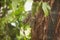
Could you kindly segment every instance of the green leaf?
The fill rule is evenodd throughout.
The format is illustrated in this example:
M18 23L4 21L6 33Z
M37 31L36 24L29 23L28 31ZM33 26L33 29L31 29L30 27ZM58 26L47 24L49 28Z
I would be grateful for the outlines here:
M32 15L34 15L36 11L38 4L38 2L33 2L32 9Z
M44 12L44 15L45 17L49 15L49 11L51 10L50 6L45 2L42 3L42 8Z
M39 2L37 8L36 6L36 11L37 11L41 8L42 2Z

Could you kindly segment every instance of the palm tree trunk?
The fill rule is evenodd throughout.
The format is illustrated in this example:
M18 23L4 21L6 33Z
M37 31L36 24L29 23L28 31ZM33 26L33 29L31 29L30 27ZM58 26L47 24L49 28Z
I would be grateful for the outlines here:
M34 26L33 26L31 31L32 33L32 40L60 40L60 17L59 19L60 15L60 7L59 9L60 5L59 6L60 2L59 0L49 0L50 2L49 3L51 7L52 8L49 16L48 17L44 17L44 14L41 8L40 11L36 12L35 18L34 20L35 22L34 21ZM48 2L48 0L43 0L44 2ZM34 2L35 2L40 0L34 0Z

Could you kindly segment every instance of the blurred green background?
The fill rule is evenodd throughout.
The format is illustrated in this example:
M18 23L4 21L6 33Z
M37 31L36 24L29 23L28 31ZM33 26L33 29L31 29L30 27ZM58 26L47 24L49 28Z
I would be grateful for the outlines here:
M28 15L29 11L31 11L31 6L32 6L32 0L0 0L0 40L31 40L31 29L29 23L24 23L26 18L27 18L27 15ZM28 4L30 4L28 5ZM28 6L28 7L27 6Z

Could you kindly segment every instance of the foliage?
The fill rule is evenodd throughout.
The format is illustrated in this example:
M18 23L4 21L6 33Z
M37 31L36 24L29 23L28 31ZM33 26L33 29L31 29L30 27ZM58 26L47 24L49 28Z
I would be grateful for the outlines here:
M33 5L32 9L33 11L32 12L33 14L39 10L41 7L43 11L44 12L44 16L47 17L49 14L51 9L48 3L46 2L39 1L41 2L36 1L38 2L34 2Z
M49 3L43 2L42 6L43 12L44 10L44 15L45 17L49 15L51 9L49 5L47 4Z
M29 31L28 36L26 33L29 29L30 32L31 29L30 30L30 25L28 24L24 24L23 21L27 16L27 13L24 9L24 5L26 1L27 0L1 0L1 5L2 3L1 7L1 11L2 11L0 15L0 40L30 40L31 36L30 38L30 33ZM2 15L1 16L1 14L2 14ZM21 35L21 33L22 33L22 34Z

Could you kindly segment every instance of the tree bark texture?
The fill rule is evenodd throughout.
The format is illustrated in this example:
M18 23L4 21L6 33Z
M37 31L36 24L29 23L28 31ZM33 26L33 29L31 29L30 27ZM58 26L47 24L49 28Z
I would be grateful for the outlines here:
M60 40L60 7L59 9L60 5L60 1L58 0L42 0L45 2L49 2L49 3L51 7L52 8L49 16L48 17L44 17L44 15L43 10L36 12L34 22L33 24L35 25L32 27L31 33L32 31L32 35L30 36L32 36L31 40ZM34 0L34 2L38 1L40 0Z

